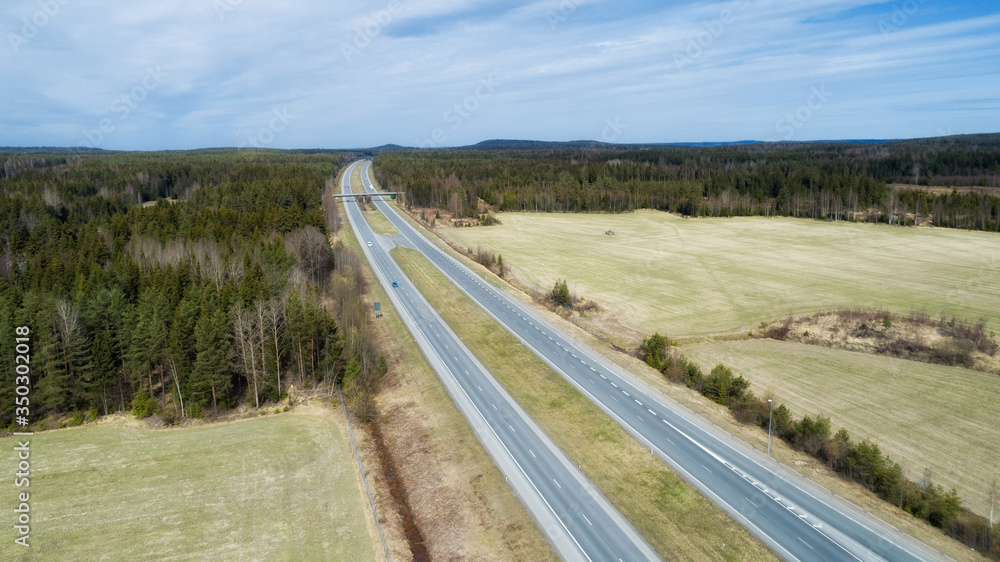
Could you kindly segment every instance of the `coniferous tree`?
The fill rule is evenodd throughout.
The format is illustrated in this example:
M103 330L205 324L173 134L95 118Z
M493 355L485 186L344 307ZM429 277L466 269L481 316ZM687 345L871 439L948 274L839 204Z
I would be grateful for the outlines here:
M196 357L192 374L192 389L195 396L199 396L204 404L210 397L213 409L218 410L219 397L230 389L232 379L230 369L233 358L233 351L228 318L223 311L217 309L209 314L205 314L200 317L195 327Z

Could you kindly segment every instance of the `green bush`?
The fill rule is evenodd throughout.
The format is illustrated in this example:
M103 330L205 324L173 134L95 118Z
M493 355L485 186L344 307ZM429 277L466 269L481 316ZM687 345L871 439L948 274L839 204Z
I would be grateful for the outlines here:
M814 419L806 415L795 425L793 443L811 455L816 456L822 449L824 444L830 439L831 429L830 417L818 416Z
M640 346L640 356L650 366L664 373L668 367L668 350L669 342L668 338L655 332L653 335L643 341Z
M138 418L142 419L148 417L157 413L159 409L159 404L155 399L147 395L144 390L140 390L136 396L132 404L131 413Z
M572 299L566 280L557 280L551 293L551 298L557 305L569 308L572 307Z
M731 407L742 401L750 386L749 382L741 376L735 377L730 368L719 363L704 380L702 394L712 399L717 403Z

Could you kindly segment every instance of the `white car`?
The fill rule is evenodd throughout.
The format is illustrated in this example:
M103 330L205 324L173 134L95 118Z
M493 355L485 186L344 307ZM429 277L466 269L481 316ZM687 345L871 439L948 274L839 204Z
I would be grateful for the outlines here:
M372 242L370 241L368 241L367 244L370 248L372 246Z

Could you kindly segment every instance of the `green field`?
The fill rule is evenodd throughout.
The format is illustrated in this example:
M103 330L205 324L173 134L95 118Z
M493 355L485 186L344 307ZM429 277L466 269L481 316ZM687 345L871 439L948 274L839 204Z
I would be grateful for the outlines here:
M1000 236L994 233L926 228L910 228L783 218L682 219L663 212L643 211L626 214L559 214L501 213L502 226L446 229L445 234L467 248L480 246L500 254L522 282L548 292L557 278L567 279L571 290L614 311L623 324L647 334L657 331L676 337L743 332L766 320L797 314L842 308L887 308L894 312L925 311L935 317L942 311L975 321L986 316L992 329L1000 332Z
M699 344L682 347L681 352L708 370L720 361L751 381L756 393L772 392L778 401L788 405L795 416L822 414L830 416L833 427L846 427L856 441L865 438L873 441L902 466L909 479L920 480L927 468L931 468L933 481L949 488L956 487L967 506L983 514L988 513L987 495L989 482L1000 475L1000 377L988 373L789 342L766 340L750 340Z
M185 429L153 430L101 425L38 433L31 440L31 521L30 550L13 544L14 530L6 524L0 549L0 560L150 560L155 559L266 560L372 560L375 556L365 522L366 505L354 471L352 456L336 423L321 414L286 413L257 419ZM13 438L0 439L0 469L12 478L14 473ZM10 520L16 488L8 484L3 504Z

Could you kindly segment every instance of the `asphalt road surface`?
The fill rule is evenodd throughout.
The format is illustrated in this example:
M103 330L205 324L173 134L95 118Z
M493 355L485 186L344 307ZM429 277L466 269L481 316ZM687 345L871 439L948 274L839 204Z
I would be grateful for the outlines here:
M469 421L478 437L561 556L565 560L620 561L656 560L657 556L628 523L540 430L469 351L406 277L387 252L388 238L374 234L354 200L347 197L345 205L350 222L361 243L362 250L409 330L432 366L438 373L456 404ZM355 163L345 172L341 187L344 193L350 193L350 179Z
M425 255L449 279L523 343L646 446L771 547L778 555L789 560L880 560L899 561L948 559L934 550L809 481L720 430L643 383L586 346L551 326L520 302L504 294L424 238L386 202L378 198L376 204L410 245ZM361 175L366 191L375 193L368 175L371 162L364 162Z

